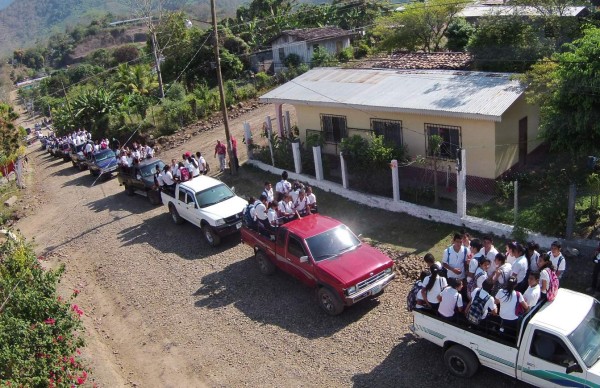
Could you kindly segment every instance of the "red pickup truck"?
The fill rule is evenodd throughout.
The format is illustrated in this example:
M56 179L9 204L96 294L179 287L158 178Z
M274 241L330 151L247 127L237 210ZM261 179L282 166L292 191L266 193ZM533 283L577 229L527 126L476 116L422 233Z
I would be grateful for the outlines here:
M260 271L268 276L278 268L296 277L303 282L317 290L319 304L329 315L339 315L346 306L350 306L368 297L379 295L395 276L393 269L393 261L381 252L360 241L347 226L332 218L318 214L314 214L287 223L277 228L274 242L244 224L241 230L242 242L253 248Z

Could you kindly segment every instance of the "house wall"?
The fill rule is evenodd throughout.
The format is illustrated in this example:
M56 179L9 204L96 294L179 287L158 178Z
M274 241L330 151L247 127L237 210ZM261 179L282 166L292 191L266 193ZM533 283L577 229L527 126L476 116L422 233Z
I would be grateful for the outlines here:
M527 149L528 154L542 144L542 140L538 139L538 132L540 116L539 107L527 104L524 96L520 96L504 114L501 122L495 123L496 163L495 179L496 178L519 162L519 122L522 118L527 117L527 136L528 140Z
M272 50L274 69L275 73L285 69L285 67L279 55L279 49L283 48L285 53L284 58L291 54L295 54L299 56L305 64L309 64L313 55L313 45L317 44L322 47L323 47L332 55L338 54L338 42L341 42L341 50L350 46L350 38L348 37L332 39L308 43L305 41L288 42L288 37L285 36L278 39L272 43Z
M467 150L467 175L490 179L496 178L495 137L496 126L494 122L489 121L464 119L438 116L434 116L387 112L371 112L364 110L320 107L300 105L295 105L297 116L297 123L302 141L306 141L306 129L321 130L320 113L326 114L346 116L349 135L359 134L364 137L370 135L370 118L397 120L402 121L403 133L403 143L407 146L410 156L426 155L425 123L457 126L461 127L461 146ZM454 172L456 166L453 160L443 161L444 166L449 165ZM325 146L325 152L335 153L335 147Z

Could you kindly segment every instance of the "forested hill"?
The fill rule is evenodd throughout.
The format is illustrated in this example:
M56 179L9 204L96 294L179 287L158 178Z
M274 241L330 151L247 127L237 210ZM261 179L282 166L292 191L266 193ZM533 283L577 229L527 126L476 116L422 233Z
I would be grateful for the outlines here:
M38 41L45 41L52 33L63 32L66 25L87 24L93 19L98 18L108 13L116 16L125 18L133 16L130 0L0 0L0 55L6 55L16 48L30 47ZM165 2L168 9L182 9L200 18L207 18L211 15L208 0L170 0ZM217 4L220 15L234 15L236 8L247 0L219 0Z

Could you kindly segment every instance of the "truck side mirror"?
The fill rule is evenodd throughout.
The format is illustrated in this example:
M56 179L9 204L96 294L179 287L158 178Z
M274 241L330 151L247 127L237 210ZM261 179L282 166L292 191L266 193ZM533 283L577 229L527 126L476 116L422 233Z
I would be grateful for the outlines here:
M300 259L300 263L308 263L309 261L308 256L301 256Z
M570 374L574 372L584 373L583 372L583 370L580 365L577 362L573 362L567 366L566 370L566 374Z

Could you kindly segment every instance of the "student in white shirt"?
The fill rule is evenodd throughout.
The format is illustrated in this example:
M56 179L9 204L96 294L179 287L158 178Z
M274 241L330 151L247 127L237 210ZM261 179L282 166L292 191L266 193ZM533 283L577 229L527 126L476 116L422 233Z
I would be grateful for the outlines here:
M198 163L199 167L200 174L206 175L207 171L207 163L205 159L202 155L200 151L196 152L196 159Z
M278 193L276 198L279 202L284 196L292 191L292 187L290 183L290 182L287 181L288 175L287 171L283 171L281 175L282 179L277 183L275 187L275 191Z
M509 335L515 335L516 333L518 318L519 318L516 314L516 307L517 303L520 303L523 311L527 311L528 306L524 299L522 294L515 290L517 283L516 278L512 277L507 282L506 288L499 290L495 297L495 302L499 304L500 310L499 315L502 320L502 328L509 328ZM504 330L505 334L506 330Z
M517 285L516 290L522 293L527 289L527 273L529 266L528 260L525 256L525 249L522 245L518 243L513 251L516 258L512 266L512 274L517 280Z
M539 252L540 248L538 244L534 242L528 242L527 245L527 250L526 257L528 258L529 266L529 271L532 272L538 272L539 270L538 266Z
M434 265L441 271L443 267L441 262L435 260L434 256L430 253L426 253L423 259L427 265L428 269L429 268L433 265Z
M308 186L306 189L306 193L309 201L309 205L312 213L316 213L317 211L317 202L316 197L311 186Z
M491 235L487 235L483 237L483 247L479 253L487 257L490 261L490 265L488 269L488 277L491 279L496 269L495 258L498 251L493 244L493 239Z
M255 214L256 220L259 225L259 232L267 237L271 236L271 231L272 229L268 218L266 197L262 194L259 199L260 202L255 206Z
M528 277L528 282L529 286L523 295L525 300L527 304L530 308L536 305L540 298L541 293L539 284L540 274L537 272L531 272Z
M278 218L279 219L277 210L278 208L278 203L275 201L273 201L269 203L269 208L267 214L268 219L271 226L272 227L277 227L279 224Z
M547 292L550 285L550 276L549 272L555 270L553 265L548 254L546 253L541 253L538 260L538 264L540 279L539 277L540 293L540 301L545 301L547 298Z
M267 197L267 201L270 203L274 201L274 192L272 186L273 185L269 182L267 180L264 184L264 189L262 194L263 194Z
M485 303L480 320L486 319L488 312L493 315L497 315L497 308L495 302L494 296L490 295L491 289L491 283L487 282L484 282L482 287L478 287L472 291L471 295L469 295L470 301L465 309L465 312L468 313L471 306L476 296L481 299L485 300L487 297L487 301Z
M472 280L476 270L479 268L480 262L479 258L484 257L481 255L480 257L479 253L483 246L479 239L470 240L470 247L469 247L471 255L470 260L468 257L468 268L466 276L468 282Z
M448 280L448 287L442 290L438 298L439 303L438 312L441 317L446 319L450 319L454 317L456 311L463 312L463 303L462 296L460 293L463 287L462 281L460 279L452 278Z
M506 262L512 265L514 262L517 256L515 256L514 249L516 249L516 242L508 242L506 245Z
M566 268L566 261L564 257L561 252L561 245L559 241L554 241L551 245L551 249L548 254L556 272L556 275L560 280Z
M459 234L455 234L453 238L453 243L451 246L444 250L442 263L443 267L447 269L447 275L449 279L453 278L461 280L465 278L465 266L468 249L462 246L462 236Z
M192 174L192 178L197 178L200 174L199 164L193 156L189 156L188 159L188 163L187 167L191 173Z
M448 284L446 278L440 275L440 269L436 265L432 265L430 268L431 275L428 276L422 281L425 286L421 291L422 297L426 305L430 308L437 311L439 306L439 302L438 297L444 288L446 288Z
M425 300L424 302L422 290L425 286L424 279L428 277L430 273L431 272L423 270L425 271L421 271L421 273L418 280L417 279L416 285L421 288L421 291L416 293L416 302L415 309L422 309L426 307Z
M163 179L164 184L164 188L169 191L171 195L174 195L175 183L175 181L170 170L171 170L170 166L166 165L165 165L163 169L162 179Z
M493 275L492 279L493 287L493 293L495 293L500 289L504 288L508 281L512 272L512 266L506 262L506 256L502 253L497 253L495 258L496 270Z
M296 200L294 202L294 209L301 215L310 215L310 208L308 204L308 198L306 197L305 190L301 189Z

